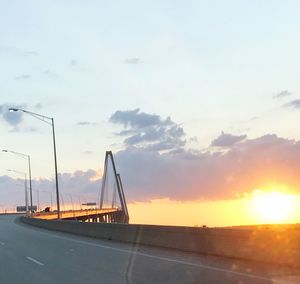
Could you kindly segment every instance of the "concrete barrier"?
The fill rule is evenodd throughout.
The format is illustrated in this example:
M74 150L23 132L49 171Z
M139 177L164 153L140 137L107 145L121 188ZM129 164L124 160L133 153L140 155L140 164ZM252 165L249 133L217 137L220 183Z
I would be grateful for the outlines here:
M215 228L180 227L173 226L138 225L124 224L96 223L90 223L73 221L43 220L24 217L20 219L25 223L47 229L70 233L90 237L125 242L140 245L147 245L204 254L265 262L300 268L300 229L275 230L259 228L255 229Z

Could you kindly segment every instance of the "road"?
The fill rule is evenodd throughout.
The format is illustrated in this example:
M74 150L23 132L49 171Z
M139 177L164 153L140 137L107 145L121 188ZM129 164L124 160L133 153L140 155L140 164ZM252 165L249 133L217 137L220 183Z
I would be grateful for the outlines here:
M257 284L264 283L300 283L300 271L296 270L251 262L186 253L143 246L139 247L133 245L105 240L99 240L36 228L19 222L17 216L11 215L0 215L0 283L8 284L21 283L41 283L45 284L50 283L54 284L65 283L101 283L105 284L114 283L118 284L155 283L181 283L213 283Z
M103 209L75 210L65 211L61 211L61 219L73 218L78 217L85 217L88 215L96 215L115 212L117 211L117 209L113 209L109 208L111 209ZM57 219L57 213L55 212L39 212L34 214L34 217L38 219L51 220Z

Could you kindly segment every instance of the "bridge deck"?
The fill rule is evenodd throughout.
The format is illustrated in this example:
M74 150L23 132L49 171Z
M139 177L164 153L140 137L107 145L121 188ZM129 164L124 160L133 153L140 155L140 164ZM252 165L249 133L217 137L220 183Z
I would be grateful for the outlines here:
M98 215L102 215L117 212L118 209L114 208L111 208L107 209L93 209L79 210L61 211L61 219L78 218L87 216ZM51 220L57 219L57 212L39 212L34 214L34 218L42 219Z

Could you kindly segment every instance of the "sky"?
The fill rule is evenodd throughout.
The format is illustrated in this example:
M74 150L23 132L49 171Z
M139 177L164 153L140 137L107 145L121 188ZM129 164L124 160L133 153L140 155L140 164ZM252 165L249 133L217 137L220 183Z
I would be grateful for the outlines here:
M51 126L29 115L8 112L8 107L18 107L54 118L56 134L60 189L65 203L80 199L93 200L99 197L105 152L112 149L123 182L133 221L145 223L175 223L171 216L163 222L159 216L151 218L140 212L140 206L150 212L157 211L157 206L175 214L184 205L183 212L193 211L177 224L184 225L201 224L208 210L217 214L204 222L209 225L227 225L256 222L246 216L233 220L232 215L223 218L224 208L235 208L233 202L240 202L238 207L258 189L277 190L298 197L300 181L300 128L298 123L300 116L299 53L300 1L152 1L57 1L0 1L0 148L31 155L34 190L40 189L40 199L49 201L50 191L54 195L54 168ZM28 171L26 161L9 153L0 153L0 204L3 208L23 203L22 176L6 171L10 169L22 172ZM237 208L232 214L248 211L242 205L243 210ZM300 222L299 214L288 221Z

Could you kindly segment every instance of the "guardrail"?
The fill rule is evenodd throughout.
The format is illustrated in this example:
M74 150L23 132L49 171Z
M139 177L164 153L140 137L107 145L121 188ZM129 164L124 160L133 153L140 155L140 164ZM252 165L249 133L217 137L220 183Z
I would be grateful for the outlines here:
M62 221L58 220L52 221L35 219L21 216L21 220L25 223L47 229L65 232L84 236L130 243L137 245L147 245L184 251L226 257L237 258L284 265L300 268L300 230L289 229L282 231L263 229L248 229L218 228L208 228L186 227L146 225L113 224L103 223L91 223L71 221Z

